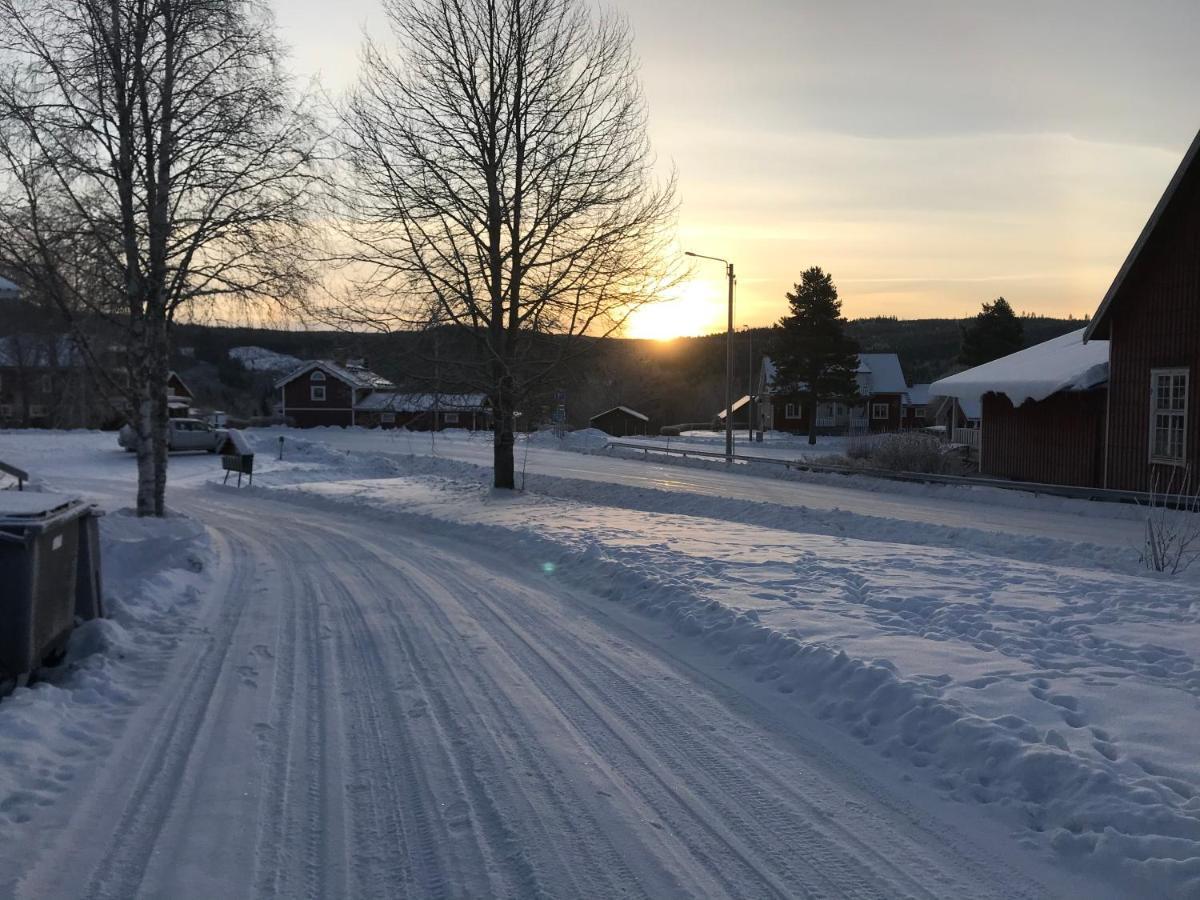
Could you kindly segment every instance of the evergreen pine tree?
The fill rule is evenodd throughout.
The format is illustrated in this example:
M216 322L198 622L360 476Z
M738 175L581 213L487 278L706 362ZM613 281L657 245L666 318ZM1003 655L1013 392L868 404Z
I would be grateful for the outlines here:
M1006 300L1002 297L991 303L983 303L981 311L970 324L962 329L962 342L959 361L969 367L974 367L1018 351L1024 347L1024 326Z
M853 403L858 395L856 378L858 345L846 335L837 290L830 276L817 266L803 272L801 280L787 296L790 313L781 320L772 342L772 358L777 368L776 387L781 393L796 394L807 410L810 444L816 444L816 410L818 402L834 400Z

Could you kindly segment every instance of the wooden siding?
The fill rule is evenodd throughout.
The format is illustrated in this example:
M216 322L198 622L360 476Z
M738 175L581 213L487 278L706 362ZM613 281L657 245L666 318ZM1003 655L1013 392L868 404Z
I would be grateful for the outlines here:
M589 420L590 427L598 429L613 437L644 435L648 434L649 423L643 420L617 409L608 411Z
M1104 442L1105 391L1101 389L1084 392L1060 392L1040 402L1027 402L1015 408L1006 396L993 393L986 394L982 401L981 471L984 475L1047 484L1082 486L1099 486L1101 480Z
M312 371L305 373L284 385L282 390L285 415L298 427L315 427L331 425L348 426L354 423L351 409L356 398L353 387L325 372L325 381L311 381ZM314 385L322 385L326 388L324 401L311 400L310 388Z
M1110 403L1106 486L1114 489L1147 490L1157 468L1160 486L1172 473L1173 467L1152 467L1149 461L1151 369L1176 367L1189 369L1189 407L1186 433L1188 463L1193 474L1200 470L1200 416L1196 407L1200 399L1200 194L1200 168L1196 167L1186 176L1114 300L1108 318L1110 342Z
M892 432L900 430L904 425L902 398L900 394L874 394L864 401L866 429L871 432ZM808 434L809 402L801 400L795 396L781 395L773 395L771 401L773 412L773 426L775 430L801 434ZM832 427L818 425L816 430L818 434L845 434L851 428L847 421ZM872 403L888 403L888 418L876 420L872 418ZM799 418L786 418L786 410L789 403L797 406Z

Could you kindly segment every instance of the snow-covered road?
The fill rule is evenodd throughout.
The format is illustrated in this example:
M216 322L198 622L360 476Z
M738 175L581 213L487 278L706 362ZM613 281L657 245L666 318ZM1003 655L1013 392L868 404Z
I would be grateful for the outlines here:
M558 583L532 560L423 533L415 525L311 508L262 495L203 489L174 492L175 504L208 524L217 550L211 593L184 633L160 682L78 780L74 801L48 805L0 844L0 895L18 897L672 897L1025 897L1103 895L1099 887L1046 865L976 808L933 799L855 742L792 706L780 708L724 666L710 665L701 648L578 589Z

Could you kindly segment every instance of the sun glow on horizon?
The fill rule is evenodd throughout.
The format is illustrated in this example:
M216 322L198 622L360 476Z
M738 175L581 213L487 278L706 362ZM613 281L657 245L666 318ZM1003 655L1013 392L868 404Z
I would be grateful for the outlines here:
M662 300L643 306L631 315L625 327L625 336L640 339L669 340L680 337L702 335L721 329L725 313L725 302L721 293L722 283L704 279L693 279L682 282Z

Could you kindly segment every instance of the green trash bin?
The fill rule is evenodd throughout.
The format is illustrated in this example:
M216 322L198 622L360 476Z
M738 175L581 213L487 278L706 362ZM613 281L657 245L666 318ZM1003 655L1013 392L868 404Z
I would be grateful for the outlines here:
M0 681L18 679L36 669L48 655L63 647L74 624L79 565L80 519L90 516L92 508L77 498L58 494L4 491L0 493Z

